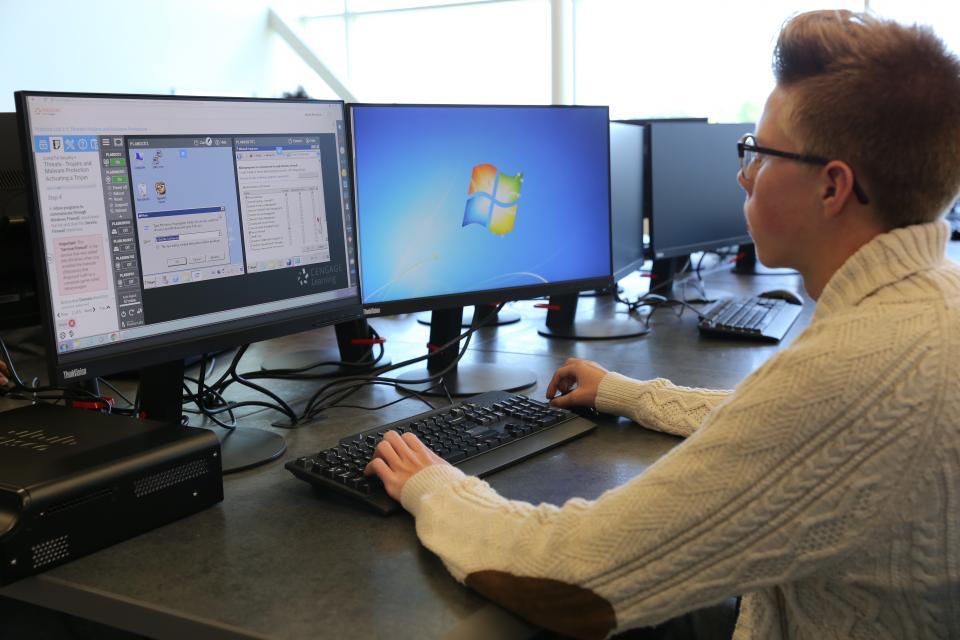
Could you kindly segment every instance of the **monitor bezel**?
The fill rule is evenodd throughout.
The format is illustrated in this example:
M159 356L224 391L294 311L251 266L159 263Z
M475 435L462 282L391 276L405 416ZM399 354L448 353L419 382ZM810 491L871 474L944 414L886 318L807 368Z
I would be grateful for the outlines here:
M353 203L357 223L355 227L357 254L361 286L361 301L365 317L401 314L546 297L553 295L566 294L595 289L603 289L613 285L612 240L608 235L608 275L553 283L529 285L464 293L442 295L363 304L362 296L363 268L362 251L359 234L359 220L361 216L356 172L353 127L353 107L370 108L469 108L494 109L558 109L565 110L598 109L605 111L607 124L605 137L607 170L607 223L610 230L612 223L611 215L609 125L609 107L604 105L539 105L411 103L347 103L347 127L351 148Z
M729 125L733 126L753 123L711 123L705 119L695 118L649 120L650 126L645 127L644 144L644 215L647 220L649 237L648 254L649 259L656 260L685 256L695 252L709 251L724 247L752 243L752 239L748 232L742 235L725 238L717 238L684 245L676 245L658 248L656 244L653 178L653 152L651 138L654 127L686 126L692 124L705 124L709 126L722 125Z
M61 385L182 359L199 354L219 351L250 343L300 332L362 317L359 277L357 281L357 293L340 301L332 301L250 316L191 330L191 335L186 338L178 333L168 333L140 338L128 344L116 343L117 352L88 354L83 351L70 352L68 362L61 362L56 345L56 330L52 317L52 295L46 263L42 217L39 213L39 196L26 105L29 97L47 97L189 101L339 104L344 110L344 135L348 137L347 108L343 100L315 100L210 96L190 96L108 93L62 92L23 90L14 93L20 134L21 155L26 176L28 205L32 221L33 250L42 325L47 355L48 376L52 384ZM356 247L356 206L351 206L350 216L353 230L353 246ZM347 165L352 169L353 163L351 150L347 150ZM331 308L321 311L316 308L330 303Z

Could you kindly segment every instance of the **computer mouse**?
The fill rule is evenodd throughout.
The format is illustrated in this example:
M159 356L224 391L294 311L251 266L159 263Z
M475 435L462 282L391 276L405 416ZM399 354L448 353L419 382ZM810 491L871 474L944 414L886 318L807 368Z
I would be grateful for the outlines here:
M762 298L779 299L784 300L790 304L801 305L803 304L803 300L801 296L795 292L783 289L775 289L762 292L757 296Z
M567 407L568 410L582 417L593 420L599 417L599 412L594 407L582 406L574 406L572 407Z

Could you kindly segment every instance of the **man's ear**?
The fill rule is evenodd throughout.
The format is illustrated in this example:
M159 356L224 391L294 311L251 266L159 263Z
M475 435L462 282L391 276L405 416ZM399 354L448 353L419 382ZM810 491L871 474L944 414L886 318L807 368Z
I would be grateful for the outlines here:
M822 167L820 172L821 184L821 199L824 211L829 216L836 216L843 212L848 204L856 202L856 197L853 190L854 174L850 166L841 160L832 160Z

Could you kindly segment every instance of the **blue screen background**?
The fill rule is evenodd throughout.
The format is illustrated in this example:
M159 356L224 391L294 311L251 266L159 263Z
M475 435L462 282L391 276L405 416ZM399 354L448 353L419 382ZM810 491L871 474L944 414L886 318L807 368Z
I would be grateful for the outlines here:
M356 179L361 285L364 304L610 276L608 114L606 108L357 106L352 109ZM473 166L488 162L506 175L524 174L514 229L501 237L478 224L462 225Z

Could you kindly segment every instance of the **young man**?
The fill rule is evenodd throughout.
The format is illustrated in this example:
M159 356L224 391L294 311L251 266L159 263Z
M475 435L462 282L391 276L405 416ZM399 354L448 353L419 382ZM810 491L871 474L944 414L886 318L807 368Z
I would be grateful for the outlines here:
M798 269L818 307L808 328L731 392L681 388L665 380L634 381L585 361L571 360L557 371L546 393L557 406L590 405L687 439L640 476L594 501L572 500L560 507L505 501L486 484L444 463L410 434L388 434L369 467L414 516L422 543L439 555L456 578L537 624L577 637L600 638L626 628L648 625L743 594L735 638L960 638L960 294L960 269L943 258L948 229L938 218L960 189L960 64L930 31L839 10L798 15L783 26L773 59L777 85L766 104L756 135L742 140L740 182L746 192L745 216L763 263Z

